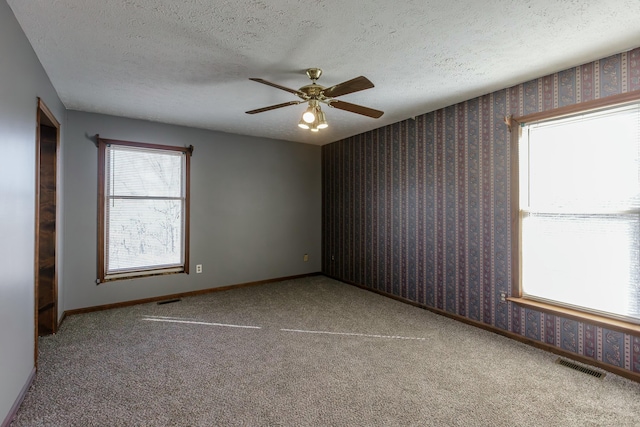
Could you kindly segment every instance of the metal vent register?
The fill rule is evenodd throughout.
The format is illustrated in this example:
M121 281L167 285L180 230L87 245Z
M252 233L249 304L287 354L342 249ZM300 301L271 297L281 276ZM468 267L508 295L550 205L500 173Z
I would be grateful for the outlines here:
M601 379L605 377L605 374L599 371L583 366L566 359L558 358L556 361L556 363L561 365L578 371L592 376Z

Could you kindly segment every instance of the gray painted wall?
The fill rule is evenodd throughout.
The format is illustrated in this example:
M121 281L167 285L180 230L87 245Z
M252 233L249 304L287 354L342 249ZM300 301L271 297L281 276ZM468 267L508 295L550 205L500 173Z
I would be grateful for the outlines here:
M5 0L0 0L0 323L0 423L5 419L27 381L34 366L34 252L35 230L35 152L37 97L41 98L64 127L65 110L33 50ZM64 305L61 299L58 305Z
M274 278L321 271L321 147L290 142L243 136L76 111L68 111L63 171L65 183L64 295L65 310L87 307ZM159 276L95 284L97 272L97 149L92 139L96 133L104 138L183 146L194 145L191 167L191 227L190 274ZM195 274L195 264L203 264L203 273ZM303 263L304 253L309 254L310 260Z

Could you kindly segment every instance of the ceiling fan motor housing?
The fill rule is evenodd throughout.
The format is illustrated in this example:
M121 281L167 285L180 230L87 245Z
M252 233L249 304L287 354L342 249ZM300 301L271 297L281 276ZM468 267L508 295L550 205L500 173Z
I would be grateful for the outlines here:
M325 99L321 95L321 93L325 88L321 86L314 83L313 84L307 85L300 88L298 91L302 93L297 96L305 100L314 99Z

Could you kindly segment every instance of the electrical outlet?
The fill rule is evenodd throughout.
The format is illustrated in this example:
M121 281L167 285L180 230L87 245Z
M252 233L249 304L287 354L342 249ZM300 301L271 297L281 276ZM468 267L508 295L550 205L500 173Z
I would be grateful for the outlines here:
M309 257L308 254L304 254L303 259L304 262L308 262L309 261Z
M331 261L335 261L335 256L333 255L331 255Z
M507 293L503 291L501 291L500 294L500 302L507 302L506 297L507 299Z
M202 273L203 269L202 271L202 264L198 264L197 266L196 264L196 273Z

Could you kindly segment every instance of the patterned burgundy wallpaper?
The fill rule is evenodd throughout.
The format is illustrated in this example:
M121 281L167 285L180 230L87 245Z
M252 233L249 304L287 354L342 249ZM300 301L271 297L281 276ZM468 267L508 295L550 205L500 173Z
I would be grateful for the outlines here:
M499 302L500 291L510 292L511 260L509 134L502 118L509 113L518 116L640 89L640 52L639 48L487 95L324 146L322 152L323 190L323 270L325 274L462 316L640 374L640 338L588 324Z

